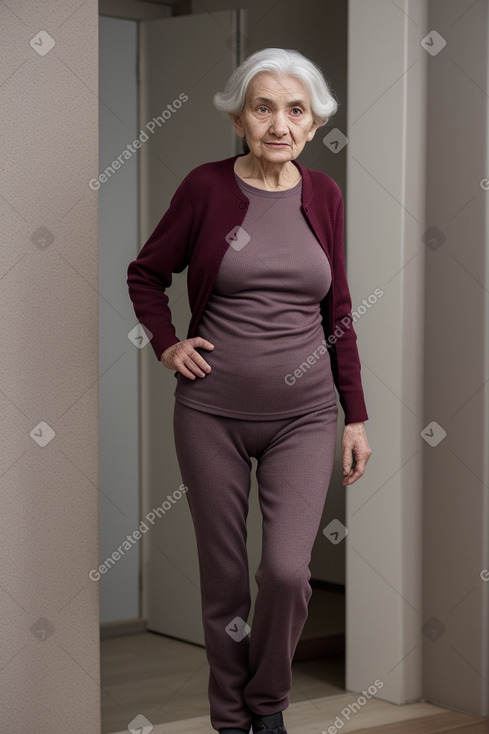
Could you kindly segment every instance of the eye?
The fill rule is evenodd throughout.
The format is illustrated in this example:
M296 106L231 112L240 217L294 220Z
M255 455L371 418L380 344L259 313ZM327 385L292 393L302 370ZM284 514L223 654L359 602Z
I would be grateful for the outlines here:
M259 112L263 112L262 111L266 113L268 111L266 107L262 105L257 108L257 109Z
M294 115L292 116L300 116L301 113L302 115L302 110L299 108L294 108L293 107L292 112L297 112L300 114Z

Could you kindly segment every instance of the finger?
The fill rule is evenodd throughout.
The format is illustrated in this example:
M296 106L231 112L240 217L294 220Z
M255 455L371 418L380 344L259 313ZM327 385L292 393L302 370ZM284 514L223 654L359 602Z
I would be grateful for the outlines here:
M201 376L206 376L195 363L190 354L184 353L174 355L172 362L172 368L182 373L186 377L194 380L196 375Z
M192 349L192 352L180 358L185 367L195 375L201 378L203 378L211 371L211 367L200 354L196 351Z
M196 337L191 340L193 344L193 346L201 347L209 350L214 349L214 345L212 343L205 339L201 337Z
M351 470L348 475L344 477L343 485L348 485L352 484L359 479L363 475L365 470L366 460L359 460Z
M206 375L202 373L202 369L205 373L209 373L211 370L210 366L202 356L197 351L193 351L190 357L201 371L201 377Z
M342 481L343 486L347 486L353 484L359 477L357 474L356 470L352 470L352 471L348 476L344 477L343 482Z
M200 368L189 354L189 359L182 363L183 368L185 368L187 372L190 372L195 379L195 376L202 378L206 376L206 373L200 369Z
M354 458L353 453L350 447L345 447L343 451L342 466L344 475L348 475L352 470Z
M194 380L196 379L196 376L188 369L186 365L183 362L179 365L175 364L173 368L189 379Z

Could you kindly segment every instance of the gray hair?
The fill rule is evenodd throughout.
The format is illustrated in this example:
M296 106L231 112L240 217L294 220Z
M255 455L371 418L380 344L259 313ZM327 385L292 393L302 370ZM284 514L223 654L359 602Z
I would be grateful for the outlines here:
M216 93L213 100L216 110L238 114L244 109L247 88L252 78L260 72L267 72L279 75L285 75L297 78L303 82L310 95L312 113L316 123L320 127L326 124L331 116L336 113L338 106L338 101L334 98L319 66L295 50L276 48L266 48L252 54L233 71L225 86L224 92Z

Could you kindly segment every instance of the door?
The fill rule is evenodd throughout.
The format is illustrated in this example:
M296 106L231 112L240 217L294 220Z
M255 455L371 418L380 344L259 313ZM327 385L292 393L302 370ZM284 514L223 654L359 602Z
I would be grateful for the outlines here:
M240 151L240 144L228 116L214 109L213 94L222 90L227 79L240 60L240 42L245 12L237 10L140 22L140 128L148 139L142 144L140 179L141 245L145 242L166 210L174 191L188 172L201 163L228 157ZM173 372L166 369L157 360L151 347L148 343L141 351L141 519L151 518L142 541L142 615L147 619L148 629L188 641L203 644L198 556L191 517L186 497L179 488L182 483L174 448L172 422L176 381ZM185 272L175 275L169 294L173 322L180 340L185 338L190 317ZM262 537L258 519L254 512L250 529L251 538Z

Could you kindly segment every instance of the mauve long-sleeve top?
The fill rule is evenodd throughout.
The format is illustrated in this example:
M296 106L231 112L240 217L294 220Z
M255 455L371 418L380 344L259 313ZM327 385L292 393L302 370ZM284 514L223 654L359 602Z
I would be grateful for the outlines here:
M151 333L151 344L158 361L165 349L179 341L172 323L167 291L172 281L172 274L188 268L187 277L189 303L192 314L186 337L203 336L213 317L225 318L225 311L213 308L224 297L243 285L229 280L232 257L243 255L237 262L242 267L251 254L253 238L248 239L244 218L251 212L248 227L258 232L251 224L256 201L252 194L261 191L262 200L272 199L277 204L295 201L295 223L296 233L287 240L286 248L294 247L293 236L302 238L295 247L304 246L314 261L315 273L311 274L310 263L298 264L295 286L287 275L288 285L275 280L283 298L287 288L291 289L289 301L285 304L285 320L275 322L282 334L268 343L269 356L273 360L273 347L289 332L291 361L279 350L275 355L281 381L281 394L290 401L289 408L282 402L282 413L297 414L301 391L310 407L330 401L332 384L337 388L346 424L368 420L361 380L361 369L351 311L351 299L346 278L344 252L344 214L343 199L338 184L326 173L309 169L294 161L302 177L296 188L280 192L266 192L244 185L234 173L234 157L204 164L192 170L178 186L167 210L136 258L128 265L127 284L138 321ZM231 373L237 366L230 351L226 360L219 361L219 349L199 351L214 369L208 376L191 381L178 374L176 397L183 385L188 398L192 386L202 390L202 400L211 383L209 378ZM302 310L308 338L294 342L293 331L301 328L294 320ZM257 402L234 403L235 409L256 415ZM248 328L252 328L256 336L259 324L250 315L252 300L245 304L248 309ZM266 406L262 401L263 412L278 414L278 403L272 399ZM300 298L297 292L308 270L311 277ZM265 279L274 288L269 276L278 268L276 259ZM240 343L241 353L251 357L244 338ZM255 380L260 368L257 361L253 366ZM293 197L300 191L300 203Z
M289 417L336 404L336 397L319 305L331 286L331 272L326 254L301 213L302 180L288 190L270 191L251 186L237 176L237 183L250 201L242 226L230 238L230 244L220 264L217 278L199 326L199 334L214 345L213 351L197 348L212 368L205 377L192 380L179 373L175 394L176 400L197 409L233 418L263 420Z

